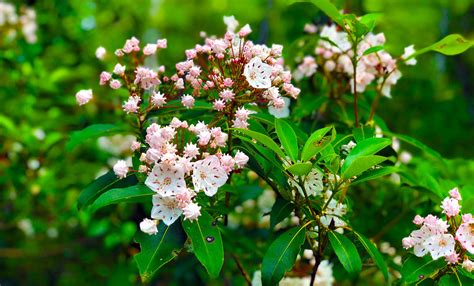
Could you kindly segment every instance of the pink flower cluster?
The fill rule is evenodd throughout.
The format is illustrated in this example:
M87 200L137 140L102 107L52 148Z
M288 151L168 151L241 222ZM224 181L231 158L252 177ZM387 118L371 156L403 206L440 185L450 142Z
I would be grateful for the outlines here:
M186 91L190 94L183 98L182 102L184 106L191 108L192 104L191 97L204 97L212 102L215 110L222 112L233 118L237 118L237 114L233 114L237 108L249 103L264 105L281 110L287 107L287 103L283 98L287 96L296 99L301 91L291 84L291 73L283 67L282 51L283 47L279 45L268 46L255 44L245 38L251 31L250 25L246 25L237 32L238 23L232 15L231 17L224 17L224 21L227 25L227 32L223 38L207 37L203 45L197 44L193 49L185 50L187 60L176 64L177 73L170 78L175 84L176 89ZM239 118L235 121L234 127L247 128L246 118Z
M294 73L295 79L299 80L305 77L309 77L316 73L319 66L322 72L332 77L337 77L341 75L346 78L350 86L350 91L353 92L354 88L354 70L352 60L354 53L351 42L347 33L338 29L337 25L326 25L320 28L319 36L321 37L314 51L315 56L305 56L300 63ZM356 88L357 92L364 92L367 86L375 82L377 87L384 96L390 97L391 86L395 85L401 76L401 72L397 69L397 60L392 57L388 52L382 50L364 55L367 50L373 47L385 45L385 37L383 33L375 34L369 32L357 47L357 55L358 61L356 69ZM412 45L404 56L405 59L415 52ZM414 64L417 60L411 59L405 62L407 64Z
M424 218L418 215L414 218L413 223L421 227L402 240L403 246L406 249L413 248L416 256L421 257L429 253L434 260L444 257L448 264L455 264L459 263L462 257L465 256L461 265L469 271L472 271L473 266L473 262L467 257L466 252L474 255L474 220L471 214L467 214L461 215L461 208L459 204L461 197L457 187L449 192L450 196L444 199L441 205L443 212L447 217L447 221L430 214Z
M145 184L156 193L153 197L153 207L150 218L161 220L169 226L183 214L185 219L194 220L200 216L200 207L193 199L202 190L206 196L214 196L220 187L226 183L230 173L234 170L243 168L249 159L243 152L237 151L234 156L222 153L219 148L225 146L229 136L222 131L220 127L210 127L202 122L190 125L185 121L174 118L168 126L161 126L155 123L151 124L146 131L145 146L137 142L132 143L131 149L135 152L141 152L139 172L147 174ZM118 176L122 177L126 175L126 169L120 160L114 168ZM149 220L143 223L145 229L154 229ZM150 235L155 231L149 231Z

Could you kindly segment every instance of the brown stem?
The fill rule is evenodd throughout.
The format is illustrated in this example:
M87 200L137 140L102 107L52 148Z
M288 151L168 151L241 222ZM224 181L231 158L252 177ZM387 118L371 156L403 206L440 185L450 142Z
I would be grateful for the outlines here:
M231 254L231 255L237 266L240 272L244 278L247 284L247 285L251 286L252 284L250 277L237 257L233 254Z

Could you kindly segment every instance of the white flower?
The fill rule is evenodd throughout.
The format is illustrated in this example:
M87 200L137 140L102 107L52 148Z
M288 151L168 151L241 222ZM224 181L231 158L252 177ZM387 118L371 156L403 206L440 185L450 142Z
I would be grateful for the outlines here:
M160 92L153 92L153 94L151 100L153 105L157 107L161 107L166 103L166 99L164 94Z
M456 238L460 243L469 253L474 254L474 237L473 233L474 227L474 220L471 222L466 222L462 223L456 232Z
M193 107L195 103L195 98L190 95L183 95L181 99L182 105L188 109L192 108Z
M122 107L125 112L126 110L127 114L129 113L137 113L139 109L139 105L138 104L140 103L141 99L139 96L130 96L126 102L124 102Z
M402 59L406 60L405 63L407 65L416 65L417 61L414 57L407 60L406 59L415 53L414 45L410 45L404 49L404 54L402 55Z
M166 225L170 225L176 221L180 216L184 212L179 207L179 202L175 196L164 196L160 194L155 194L157 195L153 195L153 207L151 213L151 217L155 219L163 220Z
M291 103L291 101L290 99L286 97L282 97L283 100L285 104L284 107L280 108L277 108L273 106L268 106L268 112L272 115L277 118L285 118L289 116L290 115L290 111L289 107Z
M157 221L148 219L149 218L145 218L139 225L141 231L147 234L152 235L156 234L158 232L157 225Z
M441 257L450 255L454 252L455 242L454 237L450 234L438 234L429 237L423 244L430 253L434 261L435 260Z
M215 195L219 187L225 184L228 178L227 174L218 157L214 155L210 155L204 159L196 162L193 167L192 181L196 192L203 190L207 196L211 196Z
M188 204L183 208L183 213L186 219L190 220L191 222L198 219L197 218L201 215L200 209L201 211L201 207L195 203L192 203L192 202Z
M128 172L128 168L127 164L124 160L120 160L113 166L113 170L117 177L121 178L125 178Z
M304 184L305 189L308 195L310 196L312 195L317 196L322 194L323 186L324 188L323 181L323 176L322 172L317 169L313 169L310 173L308 173L305 179Z
M225 16L224 15L223 20L227 27L227 31L233 33L239 24L239 23L235 18L233 15L231 16Z
M103 47L98 47L95 52L95 55L97 59L102 60L105 58L106 53L106 49Z
M154 166L152 171L146 179L145 184L151 189L156 192L165 196L175 195L181 192L186 189L186 185L184 177L184 170L163 163L159 163Z
M117 63L114 68L113 73L117 74L115 75L123 76L125 72L126 67L123 65L121 65Z
M235 155L234 158L235 163L238 167L239 168L244 168L247 163L249 159L249 157L244 153L238 150Z
M244 75L251 86L258 89L271 88L271 81L270 77L272 73L272 67L265 63L263 63L260 57L253 57L245 66L244 71Z
M336 200L332 199L330 200L326 209L326 214L320 218L321 222L325 227L328 227L331 223L331 221L334 221L334 225L336 228L345 226L347 224L341 219L346 213L346 205L338 202Z
M335 281L334 276L333 278L332 264L330 264L328 260L323 260L320 264L317 271L315 279L315 285L318 286L332 286Z
M466 258L463 262L462 265L463 268L469 272L473 272L472 271L474 268L474 262Z
M77 102L80 106L85 104L89 102L92 98L93 97L92 90L90 89L86 90L80 90L80 91L76 93L76 100Z

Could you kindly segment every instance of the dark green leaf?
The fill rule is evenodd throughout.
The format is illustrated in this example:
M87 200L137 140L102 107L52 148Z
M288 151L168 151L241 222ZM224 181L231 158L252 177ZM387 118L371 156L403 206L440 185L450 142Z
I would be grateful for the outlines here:
M443 258L436 260L432 260L431 257L426 257L422 258L414 256L412 256L404 262L400 272L402 276L402 281L409 284L414 283L421 280L420 278L428 277L442 268L446 265Z
M363 182L376 179L393 173L396 173L400 170L396 167L388 166L390 167L384 167L371 170L368 171L361 175L362 176L357 177L357 179L352 182L352 185Z
M196 256L212 278L218 277L224 262L224 250L220 231L218 227L214 222L212 217L208 213L203 211L198 219L198 220L192 222L188 220L183 221L183 225L184 229L191 241L193 250Z
M339 260L348 273L352 276L354 276L360 272L362 268L362 263L358 252L356 248L352 242L348 238L343 235L333 231L328 232L328 237L331 245Z
M349 179L354 176L357 176L362 173L366 171L376 165L381 163L387 159L386 157L374 155L370 155L366 156L360 156L354 159L349 167L346 168L342 173L343 180L344 179Z
M320 9L330 18L336 23L343 28L344 24L342 20L342 16L338 9L329 1L327 0L312 0L311 2L313 3Z
M76 146L80 144L86 140L96 138L103 136L109 136L114 134L121 133L127 131L127 128L123 126L118 126L111 124L95 124L89 126L82 130L73 132L66 146L67 150L70 151Z
M123 202L132 203L147 201L151 202L151 196L155 193L149 189L146 185L142 184L139 184L125 188L112 189L104 193L97 198L91 206L91 210L95 211L99 209L108 205L115 204Z
M296 258L305 239L305 226L299 226L291 229L281 235L274 241L272 243L268 249L263 259L262 266L262 286L271 285L277 285L287 271L291 270L295 262Z
M351 151L346 158L340 172L344 173L349 166L351 165L353 161L359 157L364 156L376 154L379 151L391 144L391 140L386 138L368 138L357 143L357 144Z
M264 145L270 149L277 154L280 158L285 158L285 155L278 145L269 137L263 134L254 131L243 129L235 129L237 130L245 135L246 135L252 139L254 139L261 144Z
M443 160L443 157L436 151L426 145L418 140L409 136L400 134L397 134L385 131L384 134L388 135L389 136L395 137L402 141L407 143L425 152L430 155L439 159L439 160Z
M282 198L277 198L271 210L270 217L270 228L273 229L277 224L290 215L294 208L294 204L290 201L286 200Z
M168 226L161 222L158 227L158 233L154 235L149 235L138 231L135 237L135 241L140 244L141 252L133 257L136 262L143 282L149 282L155 273L164 265L174 259L177 255L177 251L182 248L185 238L185 237L180 224L178 221L170 226Z
M78 208L80 209L86 207L94 202L95 199L108 190L115 188L122 188L131 186L136 184L137 182L136 176L131 172L127 177L123 179L119 179L112 170L105 174L95 180L86 187L81 193L78 200Z
M353 232L372 259L375 263L382 273L386 281L388 281L388 269L386 264L382 256L376 247L371 241L361 234L358 233L354 231L355 232Z
M298 159L298 142L297 137L293 129L285 120L281 119L275 118L275 129L279 139L284 149L293 162L296 162Z

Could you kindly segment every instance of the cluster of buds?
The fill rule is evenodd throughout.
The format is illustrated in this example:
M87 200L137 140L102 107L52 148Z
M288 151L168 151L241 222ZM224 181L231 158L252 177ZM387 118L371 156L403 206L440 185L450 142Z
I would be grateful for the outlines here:
M234 127L246 128L246 118L240 118L235 112L237 108L249 103L259 105L268 106L270 112L278 117L288 116L290 98L297 98L301 91L291 84L291 72L284 69L282 54L283 45L275 45L270 46L255 44L246 38L251 32L251 27L247 24L237 31L238 23L233 16L230 17L224 17L224 21L227 25L227 31L223 38L211 37L206 37L203 45L198 44L185 52L187 60L176 64L177 73L170 78L175 84L176 89L186 91L190 94L183 98L183 105L188 106L187 102L192 102L192 98L204 98L212 103L215 110L223 113L234 120Z
M421 228L414 231L407 237L403 239L403 248L408 249L413 248L415 256L422 257L429 253L434 260L444 256L447 263L453 265L459 264L468 271L471 272L474 268L474 262L468 258L467 253L474 254L474 220L471 214L461 214L461 207L459 203L461 196L457 188L453 188L449 193L450 196L444 199L441 205L442 211L446 216L447 221L430 214L424 218L418 215L414 218L413 222Z
M22 31L21 32L28 43L35 43L37 40L36 32L37 28L36 17L36 12L30 8L22 7L19 14L16 11L15 6L9 3L4 2L0 2L0 33L5 34L7 38L15 38L18 31Z
M383 46L386 40L384 33L374 34L369 32L354 50L348 35L345 31L339 30L336 25L325 25L321 27L314 27L310 32L315 33L319 30L319 39L314 50L314 55L308 55L299 60L300 63L294 73L295 79L299 80L305 77L311 77L319 69L324 75L332 78L345 79L351 92L354 92L354 56L357 58L356 74L355 83L357 92L364 92L369 84L375 83L377 88L383 96L390 97L391 87L397 83L401 76L401 73L397 66L397 59L392 57L388 52L381 50L372 53L364 54L369 48ZM415 51L412 45L405 49L405 53L399 59L404 60L406 65L415 65L417 61L413 58L408 59Z
M173 224L183 213L185 219L194 220L200 216L200 207L194 200L198 193L203 191L205 195L211 197L215 195L220 187L226 183L231 172L243 168L249 159L243 152L237 151L234 156L220 152L220 148L226 146L228 135L222 132L220 127L210 127L202 122L193 125L174 117L169 125L163 126L153 123L147 128L146 133L145 143L133 142L131 148L135 152L141 152L140 159L142 163L136 171L148 175L144 183L156 193L153 197L153 207L151 213L152 220L147 219L142 222L141 227L142 231L151 234L156 233L156 220L161 220L167 225ZM125 177L130 170L124 161L120 161L113 167L117 177Z

